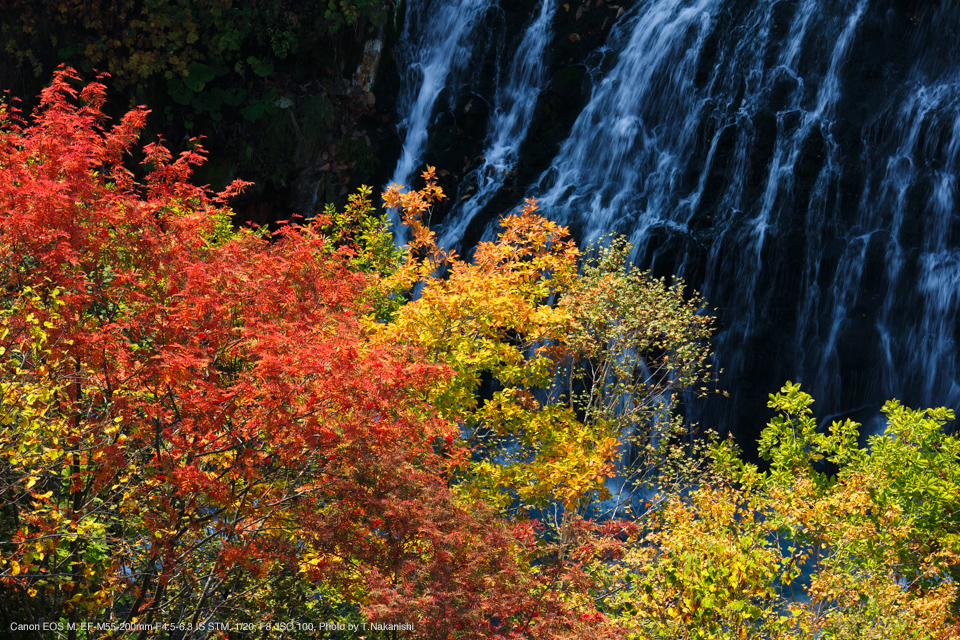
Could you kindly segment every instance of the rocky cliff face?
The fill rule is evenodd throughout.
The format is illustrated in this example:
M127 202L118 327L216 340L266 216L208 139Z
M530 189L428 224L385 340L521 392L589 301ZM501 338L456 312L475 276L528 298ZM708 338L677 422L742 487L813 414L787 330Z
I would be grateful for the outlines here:
M956 349L960 259L955 184L960 151L960 7L951 4L881 0L652 0L632 2L499 2L475 0L409 0L406 27L388 47L376 92L378 108L397 130L392 156L384 152L382 179L396 174L403 147L419 134L420 146L402 163L438 165L453 199L439 220L445 242L465 248L493 232L492 222L531 194L540 198L545 215L569 224L584 242L613 230L631 237L637 262L659 274L677 274L702 291L721 318L717 362L732 398L688 409L705 426L738 432L748 441L766 420L765 397L786 379L799 380L817 397L821 415L850 414L869 422L884 398L897 397L914 405L960 405ZM437 15L453 4L471 21L454 43L458 62L431 76L423 55L439 41ZM435 86L427 117L413 118L413 106L430 82Z

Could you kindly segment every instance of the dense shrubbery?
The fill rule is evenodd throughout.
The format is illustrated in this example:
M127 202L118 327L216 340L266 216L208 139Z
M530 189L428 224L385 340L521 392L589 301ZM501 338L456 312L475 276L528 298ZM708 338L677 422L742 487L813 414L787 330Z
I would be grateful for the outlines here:
M745 464L728 444L692 439L674 410L680 393L700 393L711 380L707 359L711 321L697 296L631 268L620 240L582 255L562 228L535 214L533 203L504 222L500 239L480 245L469 262L438 247L422 216L443 195L429 170L420 191L385 193L411 228L411 244L399 251L363 189L342 212L331 208L308 225L286 225L276 234L233 228L222 200L188 183L198 151L173 158L159 144L144 147L147 178L139 185L121 163L143 123L143 109L106 128L101 84L76 90L71 72L59 72L29 123L7 108L0 115L0 610L4 625L44 620L158 623L410 623L414 631L368 632L368 637L479 638L955 638L960 554L960 442L942 432L948 410L918 412L888 403L888 431L859 450L853 422L818 432L807 396L790 383L770 403L779 412L759 442L769 470ZM188 637L190 632L168 631L151 637Z
M171 92L199 92L202 85L217 76L248 73L262 77L272 74L275 60L282 60L309 46L313 40L365 20L384 25L392 3L388 0L327 0L317 2L274 0L218 1L134 0L13 0L5 4L4 16L0 17L0 35L5 53L30 67L38 75L50 72L51 52L56 59L88 69L109 70L121 86L135 86L157 75L171 81Z
M17 88L21 96L35 94L60 63L74 67L89 81L101 72L111 74L111 89L121 95L114 108L148 102L154 110L147 128L164 134L178 150L202 130L207 137L212 162L202 169L205 181L222 186L240 175L257 183L246 200L266 189L280 190L286 197L279 209L304 208L305 196L289 186L306 167L324 165L319 156L326 151L334 174L328 179L340 184L347 168L377 170L376 154L369 150L369 137L355 134L358 118L370 111L371 100L350 82L363 55L364 41L395 14L392 0L324 0L316 3L297 0L10 0L0 15L0 83ZM339 184L332 194L321 194L321 199L338 197Z
M390 5L389 0L330 0L326 2L285 2L277 0L193 2L116 0L95 2L74 0L14 1L0 18L0 36L4 55L22 69L30 69L38 76L48 74L58 63L67 62L88 73L97 70L110 72L117 86L135 96L158 84L165 87L168 101L218 122L226 112L253 122L284 107L285 84L274 75L279 62L305 55L321 41L345 26L371 22L384 25Z

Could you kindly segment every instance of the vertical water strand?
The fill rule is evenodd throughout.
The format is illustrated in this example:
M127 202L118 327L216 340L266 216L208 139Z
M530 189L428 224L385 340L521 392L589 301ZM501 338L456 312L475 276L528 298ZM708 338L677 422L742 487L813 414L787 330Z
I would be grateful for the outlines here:
M699 418L723 429L737 429L745 416L761 425L763 398L785 379L801 380L826 414L863 410L856 418L866 421L886 396L915 405L960 404L960 365L956 344L960 336L960 221L956 189L960 164L960 42L948 36L960 30L960 15L948 4L919 15L905 14L895 0L844 0L826 4L819 0L651 0L637 4L616 24L603 50L604 62L589 71L594 83L590 96L552 162L528 193L539 196L544 214L568 225L584 242L609 231L627 233L636 247L635 261L659 274L679 273L715 306L721 318L716 365L726 371L722 385L734 394L733 402L698 405ZM484 169L474 175L475 196L461 203L442 234L449 244L460 241L475 206L488 209L506 195L495 168L516 166L516 160L498 161L495 131L508 130L497 109L488 129ZM504 66L496 106L506 106L507 87L518 74ZM505 151L519 150L508 136Z
M922 347L912 350L916 370L923 371L922 388L926 397L950 406L960 405L960 388L956 356L957 319L960 314L960 250L949 245L950 238L956 212L955 200L956 178L960 162L960 83L955 76L937 90L938 117L928 136L927 154L941 160L930 164L940 167L932 172L930 195L928 202L929 215L925 225L920 265L921 272L919 289L925 300L919 335L923 336Z
M837 220L841 213L839 191L843 165L841 148L835 137L836 107L843 93L841 73L868 5L867 0L859 0L847 16L831 53L828 67L817 88L815 108L802 116L801 123L790 141L789 159L784 166L789 169L780 186L768 189L784 196L792 192L796 178L804 172L803 158L809 140L817 140L821 146L822 161L814 179L803 215L806 247L802 268L803 278L797 305L797 325L794 344L803 371L816 373L807 379L809 389L827 406L837 406L842 388L837 343L849 313L858 306L868 253L875 239L872 231L865 234L859 229L844 232ZM823 254L832 237L845 236L846 248L835 273L833 282L825 292L821 283ZM773 198L766 198L762 212L758 242L761 247L772 211ZM825 304L831 306L825 326L819 326ZM866 382L853 380L855 386Z
M663 125L668 122L684 122L698 102L693 82L700 53L714 14L722 4L720 0L660 0L641 5L635 17L620 24L610 38L624 40L615 66L597 85L550 168L541 179L543 207L562 222L582 227L585 237L591 238L614 229L637 208L636 194L650 180L668 186L682 167L675 139L678 129Z
M925 50L915 63L912 76L929 88L926 92L931 111L922 141L918 140L916 164L924 169L929 184L921 221L912 221L914 235L919 226L921 240L918 275L916 288L922 297L922 311L919 326L909 327L902 354L915 378L907 381L922 390L921 401L928 405L945 405L960 409L960 366L957 341L960 334L960 252L957 239L960 226L957 214L956 183L960 162L960 73L956 70L960 47L955 38L942 38L946 47ZM938 33L956 34L960 19L953 6L946 5L934 10L929 23ZM911 235L904 232L905 240Z
M885 236L884 271L886 286L876 325L885 349L885 367L888 371L883 376L884 392L891 396L901 396L904 373L909 374L909 364L903 360L902 340L891 337L901 332L901 307L897 303L901 296L903 272L907 256L900 239L903 225L908 216L908 194L919 177L916 156L924 127L936 106L929 98L927 87L917 85L909 91L896 114L899 125L896 148L887 156L878 158L884 169L877 180L876 199L870 198L859 213L858 222L861 227L876 229Z
M691 114L685 125L686 148L680 155L689 161L697 156L696 145L698 138L708 138L709 145L692 194L681 199L674 216L688 230L698 225L719 228L721 236L731 229L733 218L739 217L746 206L743 187L750 179L752 150L757 134L754 119L762 107L769 89L765 80L764 56L773 44L771 5L754 7L746 16L736 33L740 40L735 50L718 52L709 81L704 91L697 114ZM718 188L717 181L721 177L725 178L724 184ZM642 236L637 236L634 241L643 242ZM708 212L708 218L697 220Z
M921 49L904 82L888 99L889 109L866 131L862 161L867 176L856 217L846 234L845 246L831 291L830 337L819 347L818 394L826 399L841 394L833 404L849 410L854 398L864 407L894 396L914 405L960 405L956 348L957 316L960 311L960 255L956 249L954 183L960 148L960 78L946 51ZM870 420L873 430L882 429L881 420ZM844 277L857 264L857 277Z
M397 107L403 144L401 156L390 182L407 185L418 169L428 138L428 128L432 121L437 101L445 88L456 82L456 78L466 70L477 38L472 37L485 11L493 4L493 0L409 0L404 30L397 48L401 79L401 88Z
M813 111L802 111L801 123L792 136L784 135L784 117L788 114L801 110L804 97L803 84L799 84L791 110L778 113L778 145L759 213L753 224L753 252L759 262L765 237L779 196L791 190L804 143L816 128L825 141L832 141L833 110L842 93L839 72L846 57L860 20L867 6L867 0L859 0L852 14L848 17L831 53L829 66L817 90L816 107ZM801 9L797 33L784 54L783 67L789 69L796 58L796 53L809 25L809 14L817 3L813 0L808 0ZM836 169L836 145L830 145L833 153L829 155L824 169L831 175ZM823 177L823 169L817 179ZM762 268L758 262L757 271Z
M716 288L726 291L722 297L731 300L733 307L728 324L720 337L720 362L732 378L738 378L748 358L757 358L743 348L768 329L770 308L777 306L776 290L761 286L761 281L770 280L771 272L792 263L802 271L796 303L797 338L793 347L801 354L807 344L800 336L814 327L820 298L817 288L820 254L820 236L828 211L833 210L829 188L839 180L838 146L832 142L833 109L841 94L840 73L868 1L859 0L848 14L823 16L826 23L817 27L839 30L824 70L818 72L820 80L812 97L799 65L800 54L809 38L819 3L815 0L805 0L796 9L786 38L766 82L768 91L774 83L788 81L789 90L775 114L775 139L765 182L755 204L752 219L739 214L721 230L719 238L710 245L708 256L711 274L703 292L710 297ZM801 260L775 251L768 257L765 245L769 234L780 234L789 227L791 216L809 217L805 230L810 237ZM810 180L812 184L806 210L797 201L796 176L809 170L801 165L810 140L821 140L826 157ZM821 358L824 350L818 348L814 357ZM732 279L735 285L717 281ZM792 253L802 251L801 247L794 247Z
M467 227L474 218L490 201L504 183L506 176L516 167L520 147L526 138L538 99L546 81L547 69L547 48L553 35L552 22L559 0L542 0L538 13L527 29L509 67L506 83L499 85L494 101L483 164L464 179L466 183L472 183L476 190L468 199L461 201L450 213L440 232L440 245L449 248L457 248Z
M892 285L882 310L881 322L901 335L897 358L904 363L905 382L919 390L921 397L937 403L955 406L960 403L956 354L957 317L960 312L960 250L950 244L955 220L955 183L960 155L960 77L954 74L935 84L917 84L905 104L902 117L910 125L899 149L890 158L884 181L885 190L890 194L895 214L891 224L894 235L888 268ZM919 310L906 310L896 302L907 288L915 288L921 297ZM916 217L918 204L912 195L922 189L929 194L921 204L923 217ZM909 255L918 253L915 268ZM915 237L919 237L919 247L913 246ZM916 269L915 284L911 272Z
M739 381L745 371L753 367L756 357L751 342L764 325L768 300L758 300L757 287L765 266L761 258L765 229L764 209L769 214L782 181L792 170L789 162L793 138L791 116L802 113L806 89L798 63L813 19L818 9L818 0L802 0L786 18L775 15L778 3L768 3L755 9L748 27L739 32L727 66L716 70L714 83L727 85L726 94L734 94L727 110L736 109L737 142L734 151L732 169L724 178L723 192L710 210L702 201L711 170L709 163L700 174L697 189L691 200L690 222L708 228L712 236L706 246L704 261L705 280L699 287L708 301L720 300L723 320L717 339L718 365L725 369L725 378L736 403L750 401L741 397ZM742 92L732 86L731 79L741 74L744 79ZM757 154L764 140L769 141L769 155ZM696 262L698 258L688 252L686 259ZM711 86L710 98L717 94L717 88ZM713 219L702 219L707 211ZM718 144L720 136L714 136L713 143ZM697 209L704 209L696 220Z

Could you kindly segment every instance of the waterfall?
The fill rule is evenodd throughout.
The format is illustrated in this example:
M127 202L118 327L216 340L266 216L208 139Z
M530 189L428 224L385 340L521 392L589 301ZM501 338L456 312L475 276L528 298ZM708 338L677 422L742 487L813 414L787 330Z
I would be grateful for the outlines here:
M711 15L721 4L720 0L667 0L644 4L634 19L626 23L627 34L615 33L613 39L625 38L616 65L596 88L550 168L541 181L541 207L562 222L581 228L586 239L593 239L604 232L623 228L622 213L637 210L636 193L662 194L671 191L671 184L677 179L682 141L692 133L683 126L669 128L658 126L667 117L681 124L695 110L698 102L692 82L700 50L709 31ZM651 203L647 203L647 217L660 213L651 211Z
M960 406L960 323L960 224L956 177L960 162L960 11L950 2L911 10L892 0L648 0L627 3L595 56L572 63L589 66L583 103L553 155L516 186L515 205L530 194L539 198L543 215L568 225L583 242L617 231L632 239L637 264L660 275L678 274L704 295L719 316L716 366L725 370L720 384L732 397L687 405L692 418L714 429L739 432L748 442L767 419L766 398L788 379L798 381L816 397L820 415L850 415L871 422L884 399L896 397L913 406ZM486 224L485 238L496 234L495 218L503 212L503 176L524 163L520 146L537 124L536 99L550 90L565 59L548 68L549 57L565 43L559 26L578 6L557 7L552 29L547 0L533 14L510 65L500 65L482 163L462 181L476 186L474 194L456 205L440 232L444 244L460 244L468 224ZM435 0L459 6L464 0Z
M457 248L467 227L477 214L484 209L504 183L505 178L515 167L519 157L519 149L526 137L539 94L546 80L548 46L552 36L552 21L558 0L542 0L538 13L526 30L507 70L506 82L495 94L493 111L481 166L464 179L476 189L451 212L440 233L439 244L448 248Z
M903 338L888 358L883 384L888 395L895 395L901 383L919 390L922 398L937 398L936 402L955 407L960 403L956 339L960 312L960 250L950 236L955 234L956 216L955 189L960 151L960 72L933 84L915 83L899 111L902 130L896 151L888 157L879 185L879 202L869 202L862 214L864 225L879 226L884 211L892 211L884 258L888 286L878 325L886 333L893 331ZM930 194L921 203L911 202L911 191L924 185ZM910 300L916 308L905 308L904 299L911 291L918 297ZM918 204L924 214L918 220L915 216ZM918 242L909 237L919 232Z
M407 186L418 169L428 138L428 130L442 92L449 87L456 87L462 74L468 71L477 38L475 32L485 11L491 6L493 0L410 0L402 34L397 47L398 63L401 70L401 88L397 108L403 140L402 154L390 182Z

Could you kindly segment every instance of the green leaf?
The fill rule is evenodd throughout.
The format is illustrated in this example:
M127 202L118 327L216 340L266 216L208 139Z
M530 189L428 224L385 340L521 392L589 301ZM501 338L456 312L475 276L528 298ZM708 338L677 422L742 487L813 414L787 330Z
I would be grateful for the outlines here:
M195 62L188 65L183 80L187 87L196 92L203 91L207 83L214 79L216 75L212 67L203 63Z

